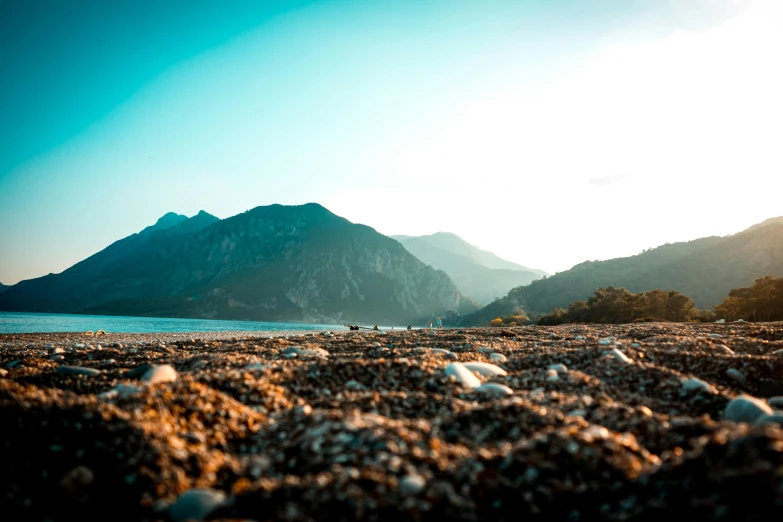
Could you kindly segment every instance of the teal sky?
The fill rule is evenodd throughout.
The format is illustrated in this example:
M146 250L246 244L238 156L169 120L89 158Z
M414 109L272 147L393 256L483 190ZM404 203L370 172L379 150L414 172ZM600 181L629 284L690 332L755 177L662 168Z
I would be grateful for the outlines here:
M781 115L780 75L769 67L782 18L775 2L727 0L555 0L492 2L398 0L294 2L208 1L16 1L0 3L0 282L8 284L62 270L120 238L144 228L168 211L192 215L202 209L224 218L262 204L320 202L334 212L388 234L425 234L444 229L521 264L555 272L583 260L628 255L664 242L734 232L783 210L767 193L729 218L714 209L738 194L737 190L710 188L702 195L714 203L691 208L703 219L685 224L669 218L657 221L645 213L621 220L635 236L622 244L594 245L572 229L575 221L596 229L617 226L614 205L629 200L644 205L664 196L668 205L692 204L697 187L719 185L733 176L774 185L783 174L777 153L781 126L765 128ZM509 242L508 235L527 229L528 242ZM613 201L593 212L584 220L594 201ZM546 231L563 234L555 246Z

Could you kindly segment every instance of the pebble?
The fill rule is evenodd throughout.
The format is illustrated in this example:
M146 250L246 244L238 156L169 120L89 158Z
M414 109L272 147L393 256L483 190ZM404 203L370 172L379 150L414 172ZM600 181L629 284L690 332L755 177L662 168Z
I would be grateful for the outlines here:
M51 350L52 355L63 354L65 353L65 350L61 347L56 347Z
M173 522L183 522L191 520L201 521L206 519L211 513L224 504L225 500L225 494L221 491L210 489L191 489L180 495L170 508L169 515Z
M726 371L726 375L733 380L739 383L745 383L746 379L744 375L738 369L731 368Z
M771 397L767 399L767 402L771 407L776 408L783 408L783 396L774 396L776 397Z
M489 357L491 361L495 362L496 363L502 363L507 361L507 359L505 355L500 353L492 353Z
M399 480L399 490L402 495L407 496L414 496L422 492L426 486L426 482L424 478L417 474L409 474Z
M735 352L725 345L720 344L715 346L715 349L719 351L727 354L731 355L735 354L733 353Z
M493 348L485 346L481 346L480 348L479 346L479 352L484 353L491 353L494 351Z
M491 393L503 395L513 395L513 390L509 387L505 385L497 383L486 383L481 385L474 389L475 392L486 393Z
M783 427L783 411L775 411L771 414L765 414L757 419L756 424L769 423L773 423Z
M176 370L171 365L166 364L162 365L155 365L144 374L140 379L151 384L155 384L173 382L177 380L178 376Z
M4 369L0 369L0 377L3 377L7 375L8 373L8 371Z
M700 379L696 378L690 378L682 383L682 389L686 392L703 391L707 392L711 392L713 388L710 384Z
M140 392L142 390L137 386L130 384L123 383L119 383L112 389L102 393L98 397L104 399L109 399L113 398L117 396L126 397Z
M439 348L432 348L428 351L435 353L446 355L452 352L449 352L451 351L445 349Z
M567 373L568 371L567 367L563 364L557 364L553 365L551 365L548 367L550 370L554 370L557 373Z
M362 384L355 380L350 380L345 383L345 388L349 390L361 390L365 388Z
M447 376L452 376L461 384L466 387L471 388L479 387L481 383L477 377L462 363L454 362L447 366L444 371Z
M724 414L724 419L729 421L753 423L762 416L772 414L773 410L768 404L761 400L748 395L741 395L731 400L726 407Z
M613 348L609 353L610 354L616 359L624 363L629 364L633 364L633 361L628 356L618 349L617 348Z
M476 372L484 376L506 376L507 372L501 368L493 364L482 362L467 362L463 363L466 368L472 372Z
M101 371L97 369L74 366L70 366L62 365L64 366L59 366L56 370L57 373L64 375L76 375L95 376L100 375Z
M612 341L611 341L607 339L602 339L598 341L599 346L600 345L610 345Z
M56 355L51 357L47 360L55 362L60 362L64 360L64 356L60 355Z

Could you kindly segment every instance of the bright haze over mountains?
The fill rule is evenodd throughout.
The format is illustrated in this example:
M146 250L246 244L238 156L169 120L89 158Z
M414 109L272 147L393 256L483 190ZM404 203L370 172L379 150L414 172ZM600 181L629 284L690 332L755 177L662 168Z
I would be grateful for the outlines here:
M5 2L0 19L0 157L0 282L7 284L63 270L171 211L191 216L203 208L224 219L260 205L317 202L353 222L367 224L382 233L421 236L446 230L509 261L555 273L587 260L628 256L662 243L735 233L783 211L783 154L783 70L778 65L783 44L783 3L778 0L654 0L423 2L402 0L293 2L73 1L67 2Z

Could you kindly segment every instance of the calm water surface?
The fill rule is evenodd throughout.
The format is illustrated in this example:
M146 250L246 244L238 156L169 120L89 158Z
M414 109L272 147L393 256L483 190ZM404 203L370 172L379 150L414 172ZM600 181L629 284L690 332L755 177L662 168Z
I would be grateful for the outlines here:
M273 322L210 320L144 317L124 317L110 316L0 312L0 333L81 332L103 330L110 333L191 332L238 331L318 331L347 329L342 325L331 325Z

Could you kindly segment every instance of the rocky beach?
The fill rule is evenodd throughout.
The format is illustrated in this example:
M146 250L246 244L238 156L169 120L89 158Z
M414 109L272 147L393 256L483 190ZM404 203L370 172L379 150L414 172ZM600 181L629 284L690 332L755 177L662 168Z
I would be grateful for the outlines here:
M185 334L0 334L0 516L5 520L521 520L660 520L661 516L692 520L776 520L783 512L783 334L783 323L597 325L292 334L236 332Z

